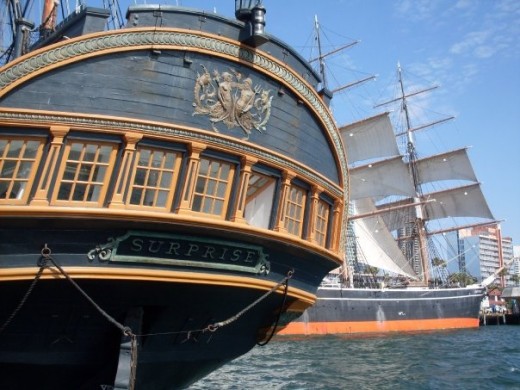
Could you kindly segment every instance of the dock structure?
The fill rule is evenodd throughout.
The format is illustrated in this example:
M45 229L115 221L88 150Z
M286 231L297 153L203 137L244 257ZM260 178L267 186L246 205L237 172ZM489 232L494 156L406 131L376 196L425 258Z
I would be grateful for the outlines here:
M489 325L494 325L507 324L507 319L506 312L499 312L501 313L495 312L495 313L484 310L485 311L481 311L480 316L480 324L484 326Z
M506 302L509 311L506 315L509 324L520 324L520 286L509 286L505 287L502 293L502 296Z

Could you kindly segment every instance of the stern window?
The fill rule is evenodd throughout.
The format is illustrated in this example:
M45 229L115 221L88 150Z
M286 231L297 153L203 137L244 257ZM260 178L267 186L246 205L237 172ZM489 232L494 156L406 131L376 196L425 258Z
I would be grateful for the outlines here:
M29 182L33 179L37 165L35 162L39 160L44 143L38 140L16 139L0 139L0 203L26 203L29 193Z
M179 153L169 151L165 151L140 148L137 153L136 165L132 179L131 192L129 201L130 205L141 206L146 206L164 209L169 209L171 205L181 160Z
M286 205L286 212L284 220L285 228L288 233L300 236L302 235L303 225L304 212L304 208L306 200L306 192L303 188L293 185L290 188L288 197Z
M244 215L246 220L250 225L268 229L270 223L276 186L276 179L272 177L255 172L254 172L249 179L246 200L245 214Z
M223 161L201 158L198 175L195 188L192 206L192 210L195 211L224 217L228 203L231 186L231 182L234 172L234 165Z
M326 246L327 231L330 212L330 205L324 201L320 199L317 204L315 226L315 239L318 244L322 246Z
M114 165L116 150L113 145L88 143L84 142L72 142L66 146L65 153L65 163L61 168L58 177L59 187L54 199L56 204L66 204L69 202L78 202L86 205L99 206L102 204L108 186L108 182Z

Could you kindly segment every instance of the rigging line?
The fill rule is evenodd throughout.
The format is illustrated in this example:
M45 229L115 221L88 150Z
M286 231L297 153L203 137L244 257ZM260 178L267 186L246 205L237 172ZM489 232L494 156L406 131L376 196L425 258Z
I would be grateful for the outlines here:
M448 264L455 260L456 260L462 255L464 255L469 252L473 250L474 250L475 246L473 245L469 247L469 248L462 252L455 255L451 258L446 260L446 264Z
M32 1L31 0L27 0L23 9L22 14L24 18L26 17L30 6L32 5Z
M62 20L66 19L67 13L64 6L64 0L60 0L61 7L62 19Z
M115 4L116 7L118 12L118 16L119 28L123 28L125 23L123 16L122 16L123 14L119 0L114 0Z
M335 54L343 50L351 47L355 45L361 41L356 41L351 43L343 45L338 48L337 48L318 57L313 58L309 60L309 63L312 63L316 61L321 60L325 58Z
M465 254L474 248L474 246L472 246L466 250L460 254L459 254L455 256L449 260L446 261L447 264L455 259L459 256ZM430 270L424 270L424 272L417 276L421 276L424 277L429 271Z
M418 253L420 253L424 250L428 251L428 245L427 241L425 245L421 245L421 240L415 239L413 239L413 242L417 242L418 246ZM429 274L430 270L426 267L420 267L423 268L422 272L417 274L418 277L420 278L424 278Z

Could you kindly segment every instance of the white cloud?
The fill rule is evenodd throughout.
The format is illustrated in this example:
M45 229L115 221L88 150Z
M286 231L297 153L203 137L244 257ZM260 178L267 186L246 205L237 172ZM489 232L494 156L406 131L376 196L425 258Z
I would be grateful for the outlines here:
M467 9L471 8L473 1L469 0L460 0L455 4L455 8L460 9Z
M396 9L398 15L406 18L413 21L420 21L432 18L435 14L437 10L439 3L434 1L426 0L402 0L399 2L397 2Z
M469 52L476 52L480 46L484 46L487 42L489 37L492 35L492 31L475 31L469 33L460 41L452 45L449 51L453 54L463 54Z
M477 58L483 59L492 57L496 52L496 48L489 46L480 46L475 49L474 53Z
M421 0L402 0L397 3L395 8L398 16L409 31L414 31L414 25L422 31L427 26L427 32L432 38L432 43L428 49L430 57L414 65L418 73L432 79L442 79L455 86L462 87L463 83L472 82L478 73L480 68L489 64L490 60L506 57L518 58L520 54L520 1L516 0L485 1L463 0L439 0L435 1ZM464 77L460 80L453 80L452 69L455 63L458 68L465 69Z

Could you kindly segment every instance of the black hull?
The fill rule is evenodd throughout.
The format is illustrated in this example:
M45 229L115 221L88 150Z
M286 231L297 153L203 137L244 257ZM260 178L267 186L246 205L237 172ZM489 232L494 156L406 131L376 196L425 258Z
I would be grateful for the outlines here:
M129 368L118 369L118 365L125 364L125 346L129 341L117 325L128 326L137 337L137 366L135 385L137 389L166 389L186 387L223 365L243 354L270 335L279 313L295 303L299 294L311 293L315 277L301 268L301 258L281 263L276 260L282 256L282 250L273 242L268 251L271 260L269 273L239 272L231 268L237 264L214 264L215 268L179 265L174 261L140 252L139 262L131 257L124 257L127 241L142 243L136 237L158 237L155 241L190 239L202 246L198 240L210 241L215 249L220 245L247 245L247 239L237 234L229 242L222 237L227 234L207 231L200 237L185 226L183 235L175 235L176 229L172 226L168 234L151 231L128 231L120 229L76 229L59 221L34 219L32 227L21 228L20 221L11 220L10 229L1 230L0 259L6 267L1 270L0 295L10 299L2 299L0 306L0 326L6 325L0 335L0 389L96 389L113 385L118 374L130 379ZM113 259L101 260L99 250L91 251L103 237L118 237L123 233L123 240L111 247ZM46 253L75 283L75 287L49 259L40 279L31 287ZM287 274L291 268L298 276L291 277L287 296L282 286L268 294ZM212 331L208 327L228 320L229 324ZM253 242L265 244L258 236ZM104 226L121 224L107 221ZM49 246L39 253L45 242ZM281 323L292 318L284 316ZM128 260L122 262L117 256Z
M239 293L236 288L206 287L201 294L201 287L187 284L173 286L168 283L126 282L81 280L77 283L98 305L120 323L125 323L125 318L132 308L143 308L143 323L140 333L147 336L138 337L139 346L136 383L138 388L159 389L184 387L251 349L263 335L257 330L270 327L270 320L274 320L273 307L283 303L278 295L261 303L241 319L215 332L202 332L208 325L232 316L256 299L261 294L245 289ZM66 280L40 280L26 303L5 330L0 340L0 389L97 389L113 384L118 365L122 335L120 330L106 319ZM0 294L13 298L2 305L2 320L28 289L29 282L2 284Z
M305 311L300 318L286 327L280 334L327 334L395 332L478 327L480 303L484 295L484 288L426 289L394 289L390 290L360 289L319 288L317 303Z

